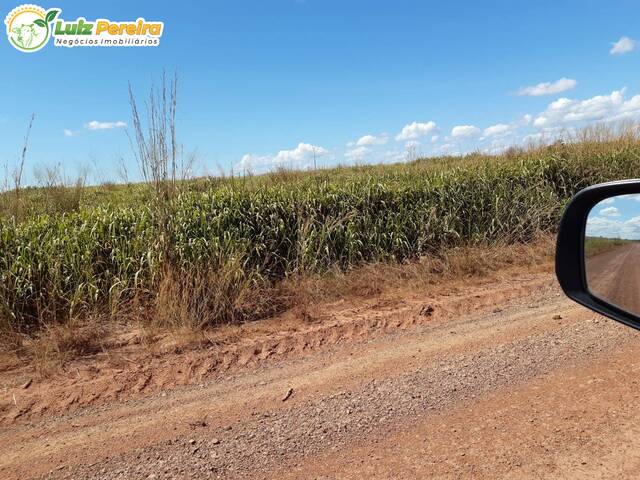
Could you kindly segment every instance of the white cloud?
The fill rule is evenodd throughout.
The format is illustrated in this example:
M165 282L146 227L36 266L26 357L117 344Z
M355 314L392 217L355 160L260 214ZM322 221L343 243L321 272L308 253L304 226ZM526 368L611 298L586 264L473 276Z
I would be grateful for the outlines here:
M522 87L517 91L517 95L524 96L538 96L551 95L572 89L577 85L577 80L564 77L554 82L543 82L533 86Z
M311 158L315 155L316 157L325 155L329 152L322 147L300 142L295 149L289 150L282 150L276 155L275 160L277 163L294 162L299 162Z
M487 147L480 150L487 154L494 155L498 155L502 153L512 145L508 143L502 139L498 138L492 140Z
M378 163L393 163L407 161L407 152L394 147L389 149L384 149L361 146L362 147L355 147L346 151L343 156L347 162L355 162L359 163L364 162L371 164Z
M435 143L439 140L439 136L437 135L435 135L431 137L431 140L430 138L431 143Z
M628 53L634 51L638 46L638 42L626 36L622 36L617 42L612 42L612 47L610 50L610 54L615 55L620 55Z
M235 167L243 171L264 171L268 170L272 167L286 167L291 166L301 168L308 166L312 166L314 155L316 159L328 155L329 151L323 147L301 142L296 148L289 150L281 150L275 155L265 155L245 154Z
M623 222L595 216L589 216L587 220L586 233L587 236L596 236L619 237L623 226Z
M370 150L364 146L360 146L345 152L345 156L348 160L355 161L362 160L365 156L369 154Z
M533 123L535 127L543 127L547 124L548 120L548 118L547 117L543 115L539 115L534 121L534 123Z
M119 128L123 128L127 126L126 122L121 121L111 122L101 122L94 120L84 126L90 130L99 130Z
M483 134L486 137L501 136L508 133L513 129L510 125L499 123L500 124L493 125L484 129Z
M589 216L587 222L586 235L591 236L602 236L611 238L640 239L640 217L638 216L625 221L616 220L608 218L593 216Z
M96 131L97 130L105 130L123 128L127 127L126 123L122 121L110 122L102 122L94 120L84 124L84 128L90 130ZM64 129L63 133L65 137L70 137L79 135L83 131L79 130Z
M600 216L612 217L616 217L620 216L619 210L615 207L607 207L599 211Z
M546 110L538 115L534 121L534 126L540 128L554 126L558 126L587 121L611 121L629 118L640 117L640 95L636 95L628 100L624 100L625 89L614 91L608 95L599 95L583 100L574 100L566 98L562 98L550 103Z
M477 136L481 133L480 129L472 125L462 125L458 126L454 126L451 132L451 136L454 138L469 138Z
M384 134L380 136L369 135L365 135L359 138L355 143L356 146L385 145L388 141L388 137ZM347 146L352 146L351 144Z
M599 206L601 204L605 205L609 205L615 203L615 197L611 197L611 198L606 199L599 202Z
M236 164L236 168L242 171L249 171L253 172L256 170L267 170L271 167L275 166L274 157L267 155L263 156L252 154L245 154L240 161Z
M435 131L437 128L436 123L432 121L428 121L427 123L414 122L410 124L405 125L402 130L395 138L398 141L414 140Z

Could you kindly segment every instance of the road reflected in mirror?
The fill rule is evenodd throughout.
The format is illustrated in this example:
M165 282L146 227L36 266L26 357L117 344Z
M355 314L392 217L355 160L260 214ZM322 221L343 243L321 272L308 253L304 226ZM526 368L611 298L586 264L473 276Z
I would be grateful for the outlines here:
M585 263L588 289L593 295L630 313L640 316L640 196L635 194L612 197L602 201L592 208L588 216L584 244Z

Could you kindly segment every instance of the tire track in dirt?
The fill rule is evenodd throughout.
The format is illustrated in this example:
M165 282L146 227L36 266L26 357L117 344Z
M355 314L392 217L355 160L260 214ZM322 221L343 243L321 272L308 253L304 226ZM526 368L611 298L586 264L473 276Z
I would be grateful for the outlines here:
M475 312L489 311L504 302L550 288L553 282L547 274L531 274L507 279L499 290L491 284L449 290L442 293L420 294L394 294L355 303L338 302L318 308L312 320L282 317L246 326L229 328L229 337L213 338L213 346L176 355L169 354L151 355L147 353L110 352L69 365L61 374L41 384L35 384L27 391L20 388L28 376L16 376L11 385L0 398L0 425L28 421L44 415L67 413L86 407L104 405L133 398L142 398L158 392L168 392L178 387L205 383L238 370L257 367L261 364L304 356L340 343L367 340L396 331L423 325L433 325Z

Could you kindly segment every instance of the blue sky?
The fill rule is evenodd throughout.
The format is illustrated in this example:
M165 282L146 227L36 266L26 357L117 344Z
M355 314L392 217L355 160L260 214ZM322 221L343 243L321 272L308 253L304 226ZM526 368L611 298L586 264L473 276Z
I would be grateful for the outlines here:
M602 201L595 205L590 212L587 221L587 236L594 236L611 238L640 239L640 195L635 194L612 197Z
M420 154L464 153L476 149L497 152L509 145L552 137L562 129L577 128L588 123L640 116L639 53L635 39L640 39L640 5L634 1L438 2L398 0L278 0L187 2L116 1L88 2L62 0L39 4L46 9L60 6L64 20L105 18L121 21L143 18L166 23L159 48L63 48L50 45L31 55L16 51L5 39L0 42L0 54L3 64L0 87L0 165L15 165L30 113L36 113L26 174L32 183L34 167L60 163L70 177L83 165L91 170L94 181L114 177L118 158L124 158L133 173L136 169L123 124L130 125L127 82L142 96L163 70L179 72L179 139L188 150L198 150L197 171L217 173L219 168L260 172L280 164L305 169L315 153L319 164L394 161L405 159L410 151ZM17 5L4 2L2 17Z

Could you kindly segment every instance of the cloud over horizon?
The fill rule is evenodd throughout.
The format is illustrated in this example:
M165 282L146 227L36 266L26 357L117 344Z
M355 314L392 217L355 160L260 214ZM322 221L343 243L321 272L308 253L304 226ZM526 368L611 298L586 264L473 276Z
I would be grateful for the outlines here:
M563 97L549 102L545 108L537 113L520 114L517 118L482 126L461 123L452 127L448 135L441 135L435 121L406 123L394 138L397 142L387 145L391 140L387 134L367 134L347 143L345 148L330 149L301 142L296 148L267 155L246 154L235 166L243 170L267 170L278 167L307 168L313 165L312 158L315 151L316 159L323 157L322 165L329 165L332 160L349 164L354 162L383 163L391 161L403 161L416 156L459 155L475 152L490 154L499 154L514 146L524 147L531 144L547 144L575 133L582 127L600 123L609 123L625 119L640 120L640 94L625 98L626 87L609 93L580 99Z
M245 154L240 161L235 166L243 171L247 170L252 171L255 169L260 170L267 170L271 167L287 167L292 166L298 168L303 168L312 165L313 160L328 155L330 151L322 147L308 143L300 142L294 149L286 150L281 150L275 155L265 155Z
M534 126L539 128L579 123L589 121L602 121L607 122L640 116L640 95L636 95L628 100L624 100L625 88L618 90L614 90L608 95L598 95L582 100L575 100L563 97L550 103L546 110L540 113L533 122Z

